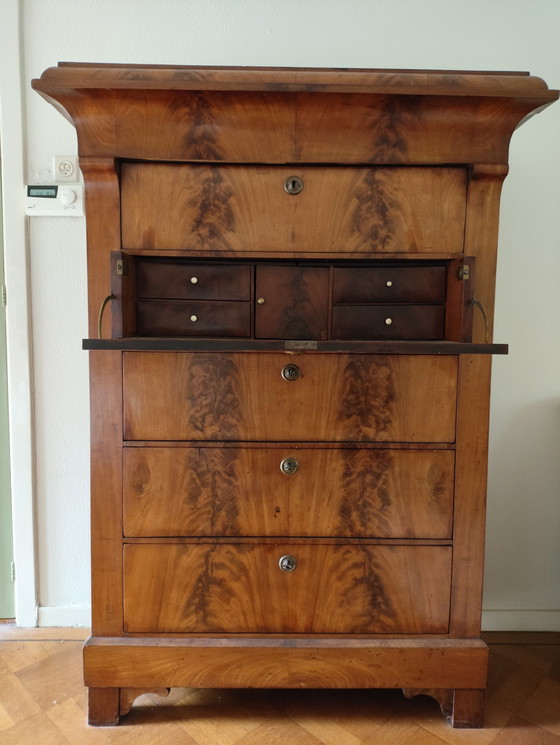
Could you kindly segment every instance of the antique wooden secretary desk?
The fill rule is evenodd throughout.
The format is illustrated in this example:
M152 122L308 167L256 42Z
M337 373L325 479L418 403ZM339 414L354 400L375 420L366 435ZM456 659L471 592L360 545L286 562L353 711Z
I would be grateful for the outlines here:
M68 63L48 70L32 86L75 124L86 193L90 330L84 345L91 357L92 634L83 651L91 724L116 724L140 692L173 686L299 688L403 688L408 695L429 691L455 726L481 726L488 652L480 637L489 393L491 355L507 351L491 342L499 200L512 132L524 118L558 98L541 80L524 73L504 73L122 66Z

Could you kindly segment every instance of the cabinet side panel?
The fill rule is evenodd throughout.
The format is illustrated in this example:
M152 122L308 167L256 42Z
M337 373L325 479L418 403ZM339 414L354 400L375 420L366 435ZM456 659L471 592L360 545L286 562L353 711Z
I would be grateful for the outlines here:
M465 255L475 257L476 261L476 274L474 282L474 297L483 307L486 314L487 326L482 314L475 307L473 319L473 341L491 342L492 338L494 309L495 284L500 198L503 182L508 170L507 166L498 165L492 166L475 165L471 170L468 188L465 233Z
M95 338L98 334L98 314L103 300L111 291L111 252L120 250L120 202L119 187L114 158L80 158L80 167L83 173L86 186L86 202L88 261L88 292L89 336ZM103 337L111 337L111 316L108 308L104 316Z
M92 618L93 634L122 634L122 369L121 352L91 352L90 359L91 438L91 532L92 554ZM87 190L86 209L87 217L89 334L93 337L97 336L98 314L103 300L111 291L111 252L120 251L120 202L118 178L113 158L81 157L80 162ZM108 308L103 321L103 335L109 337L111 333L111 314Z
M456 637L474 637L480 635L485 528L489 399L491 358L484 355L466 355L460 357L459 368L458 418L454 523L454 550L452 588L451 634Z
M91 419L91 533L92 555L92 630L95 635L121 634L123 626L122 595L122 371L121 352L95 351L90 353Z

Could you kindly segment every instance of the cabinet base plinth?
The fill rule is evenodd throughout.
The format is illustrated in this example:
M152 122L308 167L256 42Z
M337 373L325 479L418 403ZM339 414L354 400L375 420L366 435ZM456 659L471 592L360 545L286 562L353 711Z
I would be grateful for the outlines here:
M402 688L408 696L426 692L438 701L454 727L481 727L484 689L486 685L488 651L483 641L467 639L396 639L220 637L162 638L116 638L92 637L86 643L84 650L84 683L90 687L90 724L118 724L118 717L128 711L135 697L149 690L164 694L167 687L223 688ZM118 689L130 689L126 707L121 706L122 696Z

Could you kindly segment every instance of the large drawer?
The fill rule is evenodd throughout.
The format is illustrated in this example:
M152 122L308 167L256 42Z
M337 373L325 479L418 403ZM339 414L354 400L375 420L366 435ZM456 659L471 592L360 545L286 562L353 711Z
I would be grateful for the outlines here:
M417 538L450 538L453 504L454 453L446 450L419 450L294 447L287 445L275 448L211 447L129 447L124 449L124 535L130 537L187 536L314 536Z
M310 441L357 442L454 442L458 359L454 356L326 354L146 352L124 352L124 440Z
M195 164L123 163L121 171L122 244L128 250L186 251L192 255L255 253L338 253L367 255L371 253L462 253L466 197L466 169L459 167L410 167L230 166ZM303 190L297 194L289 194L284 185L295 175L303 181Z
M448 629L452 548L443 546L371 546L310 544L276 545L222 545L156 544L126 545L124 551L124 607L125 631L161 633L189 632L232 633L446 633ZM278 563L283 555L293 556L297 563L293 572L282 571Z

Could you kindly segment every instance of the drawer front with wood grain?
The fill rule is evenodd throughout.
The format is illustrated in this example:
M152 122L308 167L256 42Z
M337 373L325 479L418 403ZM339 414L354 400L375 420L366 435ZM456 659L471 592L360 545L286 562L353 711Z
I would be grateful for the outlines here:
M333 307L332 330L332 338L343 340L441 340L444 335L444 309L442 305L341 305Z
M126 632L175 633L406 633L440 634L448 631L451 572L451 548L446 546L359 546L317 544L259 545L217 543L213 544L148 544L126 545L124 549L124 616Z
M270 264L256 266L255 293L256 300L255 313L255 337L265 339L310 339L323 340L328 338L329 296L329 268L322 266L286 266Z
M198 164L123 163L121 172L122 246L129 250L183 251L192 255L281 254L402 254L462 254L467 182L466 169L459 167L410 167L238 166L221 166ZM299 193L288 193L293 177L300 179L303 187Z
M216 263L212 264L202 264L191 262L143 258L137 260L135 267L136 275L136 297L141 298L156 298L198 300L249 301L251 296L251 267L247 265L237 265Z
M446 268L442 266L377 266L335 267L333 271L333 304L352 303L356 304L375 303L443 303L445 299L446 281Z
M451 537L453 500L454 454L446 450L405 450L295 447L288 445L280 447L129 447L124 449L124 535L129 537L192 536L316 536L447 539Z
M137 302L137 332L139 336L154 337L164 336L172 337L249 337L251 332L251 308L248 302L157 300L142 300Z
M439 442L454 442L457 381L457 356L397 355L246 353L125 352L124 358L124 440L207 440L228 441Z

